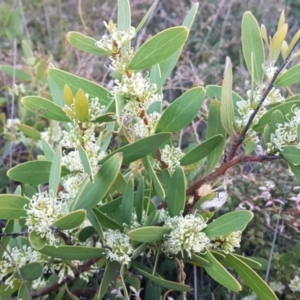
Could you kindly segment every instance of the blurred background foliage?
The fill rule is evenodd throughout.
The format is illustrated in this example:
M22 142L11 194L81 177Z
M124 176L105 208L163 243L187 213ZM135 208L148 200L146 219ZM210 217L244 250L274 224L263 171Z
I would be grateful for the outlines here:
M68 31L78 31L99 40L104 33L103 21L116 20L116 1L98 0L0 0L0 87L0 111L3 125L3 114L8 118L17 117L31 125L36 122L36 128L40 130L48 125L24 112L19 103L21 97L27 95L42 95L47 98L48 89L46 78L47 64L51 63L58 68L110 87L114 84L106 67L109 63L108 57L99 57L76 50L68 44L65 37ZM196 85L221 84L226 56L231 58L234 68L234 89L242 96L251 85L242 56L241 41L241 20L244 12L248 10L252 12L260 24L265 24L270 35L274 34L281 11L285 10L290 34L294 35L300 27L300 0L248 0L205 0L199 1L199 10L183 53L177 66L164 88L165 100L172 101L186 89ZM228 192L232 199L222 211L231 211L241 204L255 212L255 218L244 233L240 253L262 258L261 276L269 281L279 281L286 285L294 275L282 270L297 270L300 254L296 247L300 242L299 234L300 230L299 212L294 209L294 202L287 200L291 197L296 197L298 192L295 188L298 184L288 171L286 165L274 162L270 164L254 164L241 166L228 172ZM183 0L159 0L154 12L136 39L136 43L140 45L146 39L166 28L181 24L188 10L195 1ZM0 193L9 191L9 181L5 174L11 166L30 159L32 152L22 145L16 145L12 148L7 148L7 142L0 134ZM224 289L199 274L199 287L204 299L232 299L233 295L225 292ZM152 0L131 0L133 26L137 25L153 2ZM205 124L200 120L197 124L181 134L184 140L182 144L187 148L189 141L204 136ZM10 66L29 74L29 78L16 77L16 82L12 82L11 72L4 67ZM23 84L24 88L12 98L10 90L14 83ZM285 294L279 299L298 299L291 295ZM189 175L189 180L194 181L198 169ZM295 85L293 89L299 93L299 86ZM166 261L161 267L169 268ZM203 119L207 106L203 106ZM241 295L247 295L249 291L245 290ZM270 252L273 260L269 262ZM187 282L193 279L188 277Z

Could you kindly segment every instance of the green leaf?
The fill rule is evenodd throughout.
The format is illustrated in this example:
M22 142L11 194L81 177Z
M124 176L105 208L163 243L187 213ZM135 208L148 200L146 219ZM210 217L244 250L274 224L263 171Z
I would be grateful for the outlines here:
M135 197L135 212L137 217L137 221L140 223L141 223L143 214L144 200L144 177L140 177L142 178L139 181L139 182L137 190Z
M117 7L118 7L117 12L118 10L117 21L117 27L120 29L126 29L130 28L131 24L131 16L130 5L128 0L118 0Z
M253 213L249 211L234 211L225 214L218 218L213 222L212 222L206 227L202 230L207 236L211 238L229 234L235 231L242 230L248 223L253 217Z
M40 139L40 132L38 131L34 128L25 124L23 124L19 123L21 124L16 124L20 131L24 133L24 135L30 138L34 141L36 141Z
M24 282L26 281L22 282L20 287L19 287L17 299L20 300L30 300L32 299L30 293L31 295L32 287L32 282L30 281Z
M21 101L24 106L29 110L37 115L48 119L53 120L64 122L70 122L69 118L60 106L49 100L48 99L36 96L25 96L27 97L23 97Z
M3 73L11 77L11 78L15 77L16 80L25 81L29 81L29 82L33 80L32 76L21 70L9 65L1 65L0 67L0 71L1 69Z
M224 78L222 83L221 100L221 108L220 112L221 120L223 127L229 135L233 135L234 127L234 110L232 98L232 64L229 58L230 57L226 57L226 64L224 74Z
M131 179L128 182L124 192L120 208L122 213L122 224L124 223L130 225L132 216L134 201L134 196L133 183Z
M101 164L111 157L117 153L121 152L123 155L123 164L127 164L142 158L158 149L161 146L167 143L170 139L172 135L171 133L161 133L151 136L147 137L137 141L133 143L122 147L114 151L103 159L102 158Z
M299 82L300 72L300 66L299 64L291 68L278 77L275 82L275 86L280 87L285 86L289 86L291 85Z
M255 142L250 140L250 141L246 143L245 150L245 154L247 155L251 155L249 154L253 153L256 148L256 146L257 146Z
M215 149L207 156L206 173L207 174L208 174L214 169L216 165L219 161L223 153L223 152L225 145L225 131L222 125L220 117L220 104L216 99L212 99L210 104L208 118L207 126L206 139L212 138L213 137L219 134L223 136L223 139L219 145L215 147Z
M179 166L174 172L171 177L167 192L167 197L168 211L171 217L178 216L181 214L184 209L185 204L186 200L185 192L186 188L185 181L185 175L183 169Z
M116 153L116 154L110 157L102 166L96 175L95 174L94 182L86 182L86 184L83 184L82 187L71 205L72 210L83 209L90 210L102 200L103 200L113 184L120 170L122 162L122 156L120 153Z
M194 148L186 154L180 159L180 165L184 166L192 164L198 162L202 159L207 156L214 151L219 144L223 141L223 136L221 135L217 135L208 139L199 145Z
M89 158L84 148L79 144L77 145L77 149L79 153L80 159L85 171L90 177L91 181L95 180L94 179L93 171L90 163Z
M51 92L53 98L56 104L60 106L64 106L65 102L63 96L63 92L65 84L69 85L72 91L74 96L81 87L85 93L89 94L89 99L98 97L101 105L108 105L111 101L111 95L109 91L103 87L91 81L82 78L77 76L49 66L48 73L48 82Z
M277 110L278 110L285 116L292 113L292 107L294 111L295 108L300 108L300 100L292 100L294 101L289 101L282 104L277 105L274 107L270 109L261 117L260 118L258 124L253 127L253 130L258 131L256 132L262 133L266 125L271 123L271 117L274 111Z
M103 299L108 289L108 288L112 281L114 277L114 273L115 271L119 266L119 264L115 261L107 261L107 262L103 276L103 278L102 278L99 290L98 289L97 299Z
M211 264L208 266L203 266L207 273L216 281L228 289L234 291L241 291L242 289L241 285L237 282L235 278L223 267L221 263L219 263L217 259L213 256L209 250L206 250L207 252L201 256Z
M190 257L186 255L182 258L184 261L190 264L201 267L205 266L209 266L210 265L209 261L208 261L201 256L197 255L193 253L191 253L191 257Z
M145 227L139 228L129 231L128 234L131 240L132 240L145 243L148 242L148 243L155 242L162 240L164 236L165 235L170 233L170 229L158 226L149 226Z
M46 160L51 162L53 159L55 153L51 145L43 138L41 138L42 149L46 158Z
M181 49L177 50L173 55L166 60L160 63L161 75L160 84L156 85L160 88L171 74L173 70L176 65L182 51L182 47ZM184 20L182 25L185 26L190 30L194 21L199 5L199 3L195 3L190 10L186 16Z
M149 158L148 156L144 158L143 157L142 162L144 166L148 172L149 176L151 180L156 194L159 199L165 199L165 192L154 170L149 160Z
M7 194L3 195L0 195L0 219L9 220L18 219L26 216L26 212L24 208L25 205L29 204L29 199L26 198L18 195L12 195Z
M157 4L157 2L155 1L148 10L139 24L136 28L136 34L138 33L147 21L148 20L150 16L153 12Z
M272 113L271 118L271 127L273 130L274 132L277 128L277 124L283 124L285 123L285 119L283 115L280 110L276 110Z
M61 168L62 152L61 147L58 147L56 152L53 158L53 160L51 164L49 182L49 191L53 191L53 195L57 195L57 193L59 186L61 174Z
M283 156L289 163L297 165L300 164L300 149L295 146L285 146L283 150L281 153Z
M189 90L182 95L178 98L169 106L167 108L163 113L157 125L156 132L175 132L179 131L187 126L197 115L203 103L205 95L205 90L201 87L196 87Z
M65 245L61 246L46 246L42 249L38 251L41 252L41 253L52 257L57 258L68 260L86 260L91 259L98 258L102 257L106 255L106 250L107 249L84 246L76 246Z
M79 32L72 31L68 33L66 37L67 41L75 48L84 52L97 55L108 55L111 54L102 49L96 46L95 47L96 40L83 34Z
M260 269L262 265L260 265L262 264L253 259L250 258L252 257L247 257L236 254L231 253L231 255L235 257L240 260L246 264L251 268L255 268Z
M43 267L40 263L36 262L31 262L33 263L28 263L22 267L20 268L21 278L27 281L28 279L29 281L38 279L43 273Z
M11 237L9 236L2 236L0 239L0 243L2 247L0 247L0 257L1 259L7 246L9 242ZM2 229L2 233L9 233L13 232L14 226L14 221L12 220L8 220L5 225L5 228ZM1 297L1 293L0 291L0 295ZM1 289L1 285L0 287Z
M70 213L56 220L53 224L57 229L62 230L67 230L79 227L85 220L86 218L86 211L84 210L78 210Z
M192 291L192 288L186 285L181 284L163 279L163 278L152 275L152 274L145 270L145 268L142 264L135 262L132 265L139 273L147 278L161 286L166 288L169 289L182 292L188 292Z
M40 234L35 231L31 231L29 235L29 240L30 244L34 249L39 251L40 250L46 246L47 241L45 237L42 238Z
M168 58L184 45L188 35L188 29L182 25L177 27L169 28L157 34L153 37L145 42L136 52L133 57L128 67L129 70L139 70L147 68L160 62Z
M95 214L93 210L92 210L87 213L87 215L88 219L93 226L93 227L97 232L99 236L100 240L103 240L103 230L101 224L99 220Z
M33 184L43 184L49 182L49 178L51 166L51 162L47 161L28 161L30 162L22 163L11 169L7 172L8 177L12 179L13 180L24 183ZM61 175L62 176L69 174L69 172L66 168L62 168Z
M287 160L287 163L290 169L294 175L296 177L299 182L300 180L300 165L293 165L291 162L290 164Z
M226 259L239 275L243 281L251 290L255 292L257 296L261 299L275 300L279 300L278 299L274 293L268 285L263 281L259 275L255 272L245 263L240 260L236 257L231 254L228 254L226 258Z
M242 22L242 44L243 54L249 74L252 75L253 73L254 81L260 86L264 76L263 66L265 62L265 56L264 49L259 26L254 16L250 12L246 12L243 17ZM251 69L253 64L253 70Z
M108 228L114 230L118 230L122 232L123 231L123 227L119 224L117 223L112 219L107 216L98 209L97 208L93 208L92 211L99 222L103 227Z

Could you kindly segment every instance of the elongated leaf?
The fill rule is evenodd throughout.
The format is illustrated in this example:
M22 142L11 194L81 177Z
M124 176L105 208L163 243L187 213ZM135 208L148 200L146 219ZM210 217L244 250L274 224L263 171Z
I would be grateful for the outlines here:
M15 77L15 79L22 81L32 81L32 76L29 74L19 69L12 67L14 66L6 65L1 65L0 68L1 71L5 74L11 77L11 78Z
M152 152L156 150L161 146L167 143L170 138L171 138L172 134L170 133L160 133L145 138L137 141L133 143L120 148L115 151L114 151L102 160L101 163L106 162L107 158L108 159L116 153L121 152L123 155L123 164L127 164L129 163L137 160L144 157Z
M266 125L271 123L271 117L274 111L277 110L279 110L285 117L287 114L291 114L291 112L292 106L294 110L297 106L299 109L300 105L300 100L291 100L293 101L289 101L282 104L277 105L274 107L268 110L259 120L258 124L253 127L254 130L261 133L263 132L264 128Z
M208 261L211 264L208 266L203 266L207 273L216 281L228 289L234 291L239 291L243 288L241 286L231 274L223 267L221 263L219 263L209 250L205 250L208 251L203 255L204 259Z
M0 242L2 246L1 248L0 246L0 257L1 259L7 246L9 242L11 237L9 236L3 236L0 238ZM9 233L13 232L14 226L14 221L12 220L8 220L6 223L5 227L2 229L2 233ZM1 287L0 289L0 296L1 294ZM1 196L0 198L1 200Z
M132 180L129 180L126 187L124 192L120 209L121 209L122 215L122 223L125 223L129 225L131 224L131 219L133 210L134 202L134 195L133 184Z
M253 259L250 258L252 257L247 257L236 254L231 253L231 255L235 257L240 260L246 264L251 268L261 269L262 265L262 264L257 261ZM226 262L226 261L227 260L223 261Z
M41 237L41 235L35 231L34 230L30 232L29 237L29 241L32 248L39 251L40 250L46 246L47 241L45 237Z
M87 182L83 188L78 194L71 206L73 210L83 209L90 210L102 200L106 195L113 184L116 178L121 166L122 162L122 156L119 152L111 157L104 163L95 177L94 182Z
M32 281L26 281L28 282L23 281L20 286L18 292L17 300L30 300L32 299L30 293L31 295L32 287Z
M109 229L123 231L123 227L119 224L117 223L112 219L107 216L98 209L97 208L93 208L92 211L93 212L95 216L98 220L102 227L109 228Z
M148 157L146 157L142 159L143 164L147 170L149 174L149 176L151 180L156 194L159 199L165 199L165 192L154 170L150 162Z
M53 224L57 229L62 230L67 230L79 227L84 221L86 218L86 211L84 210L79 210L72 212L56 220Z
M59 105L45 98L40 97L36 96L27 96L22 98L22 103L27 109L40 116L48 119L53 120L64 122L70 122L69 118Z
M136 28L136 35L139 32L150 16L153 12L157 4L157 2L155 1L148 10L139 24Z
M160 84L156 85L160 88L171 74L173 70L176 65L181 53L182 49L179 49L170 57L164 61L160 63L161 73L161 77ZM182 25L187 27L189 31L190 30L193 24L199 5L199 3L195 3L190 10L186 16L184 20Z
M242 22L242 45L243 53L246 64L248 71L251 76L253 73L254 80L259 86L262 82L264 76L263 65L265 62L265 57L263 45L259 27L257 22L251 12L246 12L243 17ZM253 64L253 70L251 69ZM251 62L253 58L253 63Z
M293 165L291 162L290 164L287 160L287 163L290 169L294 175L296 177L299 182L300 180L300 165Z
M55 153L53 149L49 143L43 138L41 138L41 140L42 148L46 158L46 160L51 162L53 159Z
M51 162L47 161L29 161L31 162L22 163L13 168L9 170L7 174L9 178L16 181L24 183L33 184L43 184L49 182L49 178L51 166ZM62 168L61 175L62 176L69 174L69 172L66 168Z
M18 195L0 195L0 219L10 220L17 219L21 218L26 216L26 212L24 208L25 205L29 204L29 199L26 198Z
M21 124L16 124L20 131L24 133L24 135L30 138L34 141L35 141L39 140L41 135L40 135L39 131L38 131L32 127L25 124L23 124L19 123Z
M102 280L101 281L100 287L98 291L97 299L103 299L106 293L108 288L111 283L113 278L114 278L114 272L119 266L119 264L115 261L107 261L107 262L103 276Z
M33 263L29 263L20 268L21 278L25 280L29 280L29 281L38 279L43 273L43 267L40 263L36 262L31 262Z
M92 182L94 179L94 177L92 168L90 163L89 158L84 148L79 144L78 146L77 144L77 149L79 153L80 159L86 173L90 176Z
M158 226L148 226L146 227L138 228L128 232L129 238L135 241L146 243L154 242L162 240L164 236L165 235L170 233L170 229Z
M143 214L144 200L144 177L142 177L139 181L138 187L137 190L135 197L135 212L137 217L137 221L140 223L141 223Z
M271 127L274 132L277 128L277 125L280 124L284 124L285 120L284 116L283 115L280 110L276 110L272 113L271 118Z
M165 288L177 291L186 292L188 292L192 290L192 288L186 285L181 284L163 279L162 277L158 277L153 275L149 272L144 269L146 269L142 264L135 262L134 261L133 266L138 272L139 273L147 278L161 286L165 287Z
M185 257L181 259L185 260L184 261L190 264L201 267L205 266L209 266L210 265L209 261L208 261L201 256L197 255L193 253L191 253L191 257L190 257L187 255L183 256ZM180 256L181 258L181 255Z
M207 236L211 238L229 234L235 231L242 230L248 223L253 217L253 213L249 211L234 211L223 215L215 220L215 221L210 223L207 227L202 230Z
M233 135L234 125L234 108L232 98L232 64L229 58L230 57L226 57L226 63L223 82L222 81L221 102L221 120L223 127L229 135Z
M211 138L219 134L223 136L223 139L218 146L216 146L214 150L207 156L206 173L207 174L211 172L219 161L223 153L223 152L225 145L225 131L222 125L220 117L220 104L216 99L212 99L210 105L208 117L208 120L206 136L207 139Z
M144 43L136 52L129 64L128 69L133 70L138 70L150 67L168 58L184 45L188 35L188 31L186 27L182 26L170 28L159 33Z
M180 165L184 166L192 164L199 161L214 151L219 144L223 141L223 136L221 135L217 135L208 139L196 147L194 148L186 154L180 159Z
M61 168L62 152L61 147L58 147L56 152L53 158L53 160L51 164L49 182L49 191L53 191L53 195L57 195L57 191L58 191L61 174Z
M205 90L201 87L196 87L189 90L181 96L174 101L163 113L157 125L156 132L177 132L185 127L195 118L199 111L203 103L205 95Z
M104 50L100 48L95 46L96 40L83 34L79 32L72 31L68 33L66 37L67 41L75 48L84 52L97 55L109 55L109 53Z
M84 260L98 258L102 257L106 255L106 250L107 249L84 246L75 246L66 245L62 246L45 246L43 249L39 250L41 253L52 257L57 258L68 260Z
M285 86L289 86L298 82L299 82L300 72L300 65L297 65L291 68L276 79L275 84L276 86L280 87Z
M117 25L119 29L126 29L130 28L131 24L131 16L130 5L128 0L118 0L117 8L118 7Z
M171 217L178 216L181 214L184 209L186 197L185 196L185 192L186 188L185 183L185 177L183 169L179 166L174 172L171 177L171 179L168 187L167 196L168 211Z
M295 146L285 146L283 150L281 153L287 161L291 163L296 165L300 164L300 149Z
M95 214L93 210L92 210L87 213L88 219L91 223L93 226L93 227L97 232L99 236L100 240L103 240L103 230L101 224L99 220Z
M226 259L239 275L245 284L246 285L252 290L253 290L260 299L277 300L279 300L278 299L274 293L268 285L263 281L259 275L255 272L246 264L240 260L236 257L230 254L228 254L226 258Z
M270 47L270 61L276 61L279 55L288 30L288 24L284 24L281 28L278 28L278 30L274 36L271 42Z
M48 72L48 81L52 96L56 104L60 106L64 106L65 102L63 96L63 92L65 84L69 85L72 91L74 96L81 87L85 93L89 94L89 98L99 98L99 102L103 105L108 105L111 100L111 96L108 90L101 86L93 82L58 69L52 68L54 67L49 67Z

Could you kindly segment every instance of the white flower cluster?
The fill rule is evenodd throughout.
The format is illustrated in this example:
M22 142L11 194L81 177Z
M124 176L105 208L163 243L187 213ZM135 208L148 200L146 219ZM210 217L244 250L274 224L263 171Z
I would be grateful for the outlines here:
M118 230L114 230L108 229L108 230L104 232L104 244L108 248L107 251L107 258L111 260L112 261L117 261L122 264L128 264L131 260L131 256L134 250L130 242L129 236L124 233L119 232Z
M61 127L58 122L54 122L42 132L40 132L41 138L42 138L52 146L57 146L59 143L62 137L62 131ZM37 146L41 149L42 149L41 139L37 142Z
M59 238L55 236L55 234L51 226L55 220L69 213L69 208L66 202L59 200L54 196L45 192L41 192L32 196L29 204L25 206L26 214L27 212L26 224L30 232L33 231L37 232L42 238L46 238L50 246L51 245L55 245L59 242Z
M6 123L4 126L3 134L7 140L9 140L12 144L16 145L20 143L22 143L26 146L28 146L31 144L32 140L24 135L24 133L19 129L17 125L22 123L20 121L18 118L14 118L16 119L8 119L7 118Z
M169 170L172 171L173 171L178 167L180 166L180 160L183 156L184 154L180 148L174 147L167 145L162 149L161 150L161 161L162 161L167 165Z
M287 115L286 117L288 121L283 124L277 124L277 128L274 133L271 134L269 143L267 143L267 152L276 154L277 156L281 150L282 151L286 145L294 145L300 148L300 142L298 138L298 129L300 122L300 110L297 106L296 108L292 107L292 112L294 115L289 121L289 119Z
M247 100L241 100L236 103L240 117L235 117L235 125L237 132L241 132L248 122L250 117L254 111L257 107L262 98L264 90L266 89L266 86L262 86L261 88L257 88L252 92L251 90L247 91ZM273 87L266 98L263 104L257 113L251 125L251 128L258 123L260 118L264 115L267 111L266 107L272 104L285 102L285 98L281 94L279 90ZM257 133L250 128L248 132L246 141L251 140L258 144L259 140Z
M292 292L300 292L300 278L296 275L291 281L289 285L290 288Z
M109 65L109 69L114 70L122 74L125 74L125 72L128 68L128 66L130 62L134 55L134 49L132 48L127 50L123 53L119 53L111 56L108 58L111 60L111 64Z
M19 83L21 84L15 84L10 88L8 88L8 94L11 96L15 95L16 96L27 94L26 93L25 87L23 83Z
M190 215L183 216L167 217L163 226L171 230L169 234L166 235L161 247L161 250L168 256L176 255L177 253L186 251L190 257L192 252L201 253L209 246L210 240L203 231L201 232L207 225L201 217L197 215L189 214Z
M133 126L133 131L135 132L136 136L143 138L154 134L155 132L156 126L161 116L161 114L160 114L156 112L149 114L149 115L147 119L147 124L144 123L146 122L142 119L137 119L135 124Z
M242 298L241 300L258 300L258 299L254 293L251 294Z
M11 247L8 245L3 255L2 260L0 260L0 282L7 276L8 276L4 281L4 285L5 284L13 288L14 274L16 271L16 265L19 269L29 263L35 262L44 263L45 261L43 255L39 252L26 245L23 245L22 248L15 247Z
M130 27L129 29L121 29L117 28L115 24L114 24L110 21L108 25L105 21L104 23L105 27L109 30L110 36L106 35L103 35L101 39L95 43L96 46L103 49L108 52L112 53L113 54L119 53L121 48L125 45L133 38L136 36L136 32L134 27Z
M269 64L271 65L268 65L263 68L264 70L264 72L268 80L271 81L274 76L275 72L277 71L277 67L275 65L275 61L273 61Z
M231 252L234 252L234 248L238 248L240 247L241 237L241 231L237 231L229 234L210 239L212 240L211 241L210 248L214 249L218 249L223 251L223 252L227 254Z
M285 288L285 286L280 282L270 282L269 285L270 287L273 291L278 293L281 294Z

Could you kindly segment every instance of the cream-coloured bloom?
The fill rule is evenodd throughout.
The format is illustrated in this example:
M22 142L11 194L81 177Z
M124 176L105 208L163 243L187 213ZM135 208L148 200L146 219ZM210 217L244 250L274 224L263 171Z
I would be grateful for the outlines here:
M147 124L145 124L144 120L140 118L137 118L137 122L133 125L133 130L136 135L137 136L143 138L143 137L147 137L154 134L155 132L156 126L161 116L159 113L155 112L154 112L147 117Z
M42 238L46 238L50 245L55 245L59 242L59 238L54 234L52 227L51 227L55 220L69 213L69 208L66 202L59 200L54 196L45 192L41 192L32 196L29 204L25 206L26 214L27 214L26 223L30 232L34 231L39 234Z
M264 72L266 76L269 81L270 82L274 76L275 72L277 71L277 67L275 65L276 61L272 61L269 65L263 67L264 71Z
M269 285L270 287L273 291L278 293L281 294L285 288L285 286L280 282L270 282Z
M120 49L136 36L135 28L133 27L128 28L130 29L121 29L117 28L115 24L110 21L108 24L105 21L104 23L110 34L110 36L106 35L103 35L101 39L95 43L96 47L102 48L108 52L113 53L111 54L119 53Z
M214 249L218 249L223 251L227 254L231 252L233 252L236 250L233 248L238 248L240 247L241 237L242 232L241 231L237 231L229 234L213 238L211 240L210 248Z
M6 124L4 126L3 134L7 140L9 140L11 143L16 145L17 144L21 143L28 147L31 144L32 140L24 135L24 133L19 129L18 124L21 124L21 122L18 118L12 119L10 119L10 118L6 120Z
M296 275L290 282L289 286L292 292L300 292L300 278Z
M176 168L180 166L180 160L183 156L184 154L181 150L180 148L175 147L167 145L162 149L161 150L161 161L162 161L169 167L167 167L170 171L174 171Z
M104 232L104 243L107 248L107 258L112 261L117 261L122 264L128 264L131 260L131 256L134 250L130 242L129 236L124 233L119 232L118 230L114 231L115 230L108 229L108 230Z
M242 298L241 300L258 300L258 299L254 293L251 294Z
M204 221L201 216L192 214L184 216L166 217L163 227L170 229L170 233L164 236L164 240L161 246L161 250L169 256L175 255L180 252L186 251L190 257L192 252L201 253L209 245L210 241L206 234L202 231L207 225Z

